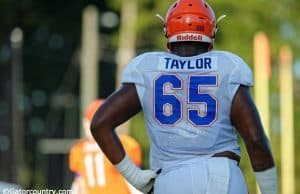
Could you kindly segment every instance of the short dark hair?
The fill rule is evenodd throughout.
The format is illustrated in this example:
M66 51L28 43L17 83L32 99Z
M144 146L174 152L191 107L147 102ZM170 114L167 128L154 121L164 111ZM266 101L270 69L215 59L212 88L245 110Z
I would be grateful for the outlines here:
M172 48L176 47L180 47L184 45L189 46L198 47L200 49L208 49L210 47L210 43L203 42L189 41L184 41L180 42L175 42L169 43L171 47Z

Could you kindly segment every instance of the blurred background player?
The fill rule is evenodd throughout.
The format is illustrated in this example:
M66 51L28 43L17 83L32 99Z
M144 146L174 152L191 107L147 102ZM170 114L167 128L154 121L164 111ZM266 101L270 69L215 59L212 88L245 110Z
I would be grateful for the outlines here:
M75 175L75 177L72 186L72 190L77 194L131 194L136 194L140 193L136 189L126 182L126 181L119 172L118 172L101 151L91 135L89 129L92 117L99 106L101 106L104 100L100 99L92 102L86 109L84 117L82 121L85 132L86 137L74 144L70 151L69 160L70 169ZM132 137L125 135L120 135L119 137L121 141L127 152L136 165L141 166L141 149L139 145Z

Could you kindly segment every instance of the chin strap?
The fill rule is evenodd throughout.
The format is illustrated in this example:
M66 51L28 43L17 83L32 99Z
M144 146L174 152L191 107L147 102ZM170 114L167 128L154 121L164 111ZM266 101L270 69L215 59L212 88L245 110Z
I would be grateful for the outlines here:
M216 22L217 26L216 24L216 29L215 33L217 33L218 29L218 26L221 21L226 17L228 16L226 15L222 15L219 17L218 18Z
M163 23L164 25L165 23L165 19L159 14L154 15L159 18Z
M167 39L167 34L165 24L165 19L159 14L154 15L159 18L162 22L164 26L163 31L164 29L165 36Z
M228 16L226 15L222 15L217 19L217 23L218 23L226 17Z

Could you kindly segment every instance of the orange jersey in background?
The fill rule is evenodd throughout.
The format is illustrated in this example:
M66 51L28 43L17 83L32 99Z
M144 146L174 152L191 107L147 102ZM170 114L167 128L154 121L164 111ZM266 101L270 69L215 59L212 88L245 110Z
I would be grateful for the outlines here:
M127 184L122 176L114 167L102 152L96 142L93 139L87 138L82 140L81 140L72 147L70 152L69 159L69 163L71 171L75 173L82 178L83 178L86 192L84 193L91 194L99 194L103 193L108 194L130 194ZM119 135L120 139L123 145L126 152L131 158L136 165L141 166L141 149L139 145L136 140L129 136L123 135Z

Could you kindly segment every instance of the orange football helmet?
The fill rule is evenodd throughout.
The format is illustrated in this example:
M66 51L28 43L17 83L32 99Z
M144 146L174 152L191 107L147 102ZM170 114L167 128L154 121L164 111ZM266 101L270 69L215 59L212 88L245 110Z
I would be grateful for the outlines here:
M84 114L84 118L89 121L91 121L94 115L97 110L104 102L104 100L103 99L99 99L97 100L96 100L90 103L86 109Z
M165 33L167 40L168 38L168 43L175 42L187 41L206 42L211 44L211 46L213 45L217 28L217 23L213 9L203 0L178 0L170 7L167 13L165 20Z

